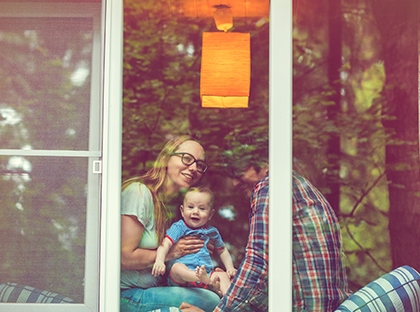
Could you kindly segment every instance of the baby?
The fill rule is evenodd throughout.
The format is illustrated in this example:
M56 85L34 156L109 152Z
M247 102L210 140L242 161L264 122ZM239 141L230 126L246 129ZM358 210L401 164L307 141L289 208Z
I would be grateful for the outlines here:
M183 203L180 207L181 214L183 219L176 222L167 230L166 235L162 243L157 250L156 260L152 269L152 275L157 276L164 274L166 267L164 261L169 250L181 237L190 235L199 237L204 240L204 245L197 253L189 254L177 259L170 270L168 280L168 284L181 286L209 288L221 295L225 294L231 283L231 279L236 273L231 256L224 243L217 229L207 224L214 214L213 203L214 194L208 188L200 187L190 188L185 195ZM210 253L207 247L207 243L211 240L215 247L215 253L218 254L227 272L221 270L214 271ZM219 290L219 282L220 284L220 293Z

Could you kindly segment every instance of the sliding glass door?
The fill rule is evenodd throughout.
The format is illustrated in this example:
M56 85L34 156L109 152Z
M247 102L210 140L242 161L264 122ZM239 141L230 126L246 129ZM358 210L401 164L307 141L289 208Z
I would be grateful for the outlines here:
M60 299L64 302L72 302L68 307L98 311L99 275L99 256L102 140L101 39L101 3L97 1L76 3L60 2L0 2L0 189L0 229L1 233L0 274L0 284L4 285L3 297L12 302L26 300L24 309L28 309L27 302L38 302L30 310L40 309L46 311L45 303ZM44 291L45 297L36 295L38 289ZM7 308L14 308L12 303Z

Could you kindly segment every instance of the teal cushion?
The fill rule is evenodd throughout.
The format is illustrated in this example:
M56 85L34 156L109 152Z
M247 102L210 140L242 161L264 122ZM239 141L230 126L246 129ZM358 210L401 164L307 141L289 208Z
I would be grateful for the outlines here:
M14 283L6 283L4 284L0 284L0 302L7 303L75 303L72 299L58 294L28 286Z
M370 283L354 293L339 306L335 311L350 312L358 311L361 312L385 311L406 312L411 312L420 311L420 274L413 268L409 266L402 266L382 276L376 280Z

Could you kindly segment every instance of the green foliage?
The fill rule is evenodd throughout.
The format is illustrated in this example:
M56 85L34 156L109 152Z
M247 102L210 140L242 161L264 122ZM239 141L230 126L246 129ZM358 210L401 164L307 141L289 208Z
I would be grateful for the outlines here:
M220 160L221 154L226 146L225 137L233 131L250 130L260 127L264 133L268 133L268 34L269 26L267 22L251 18L243 19L235 17L233 32L249 32L251 36L251 92L248 109L213 109L201 107L199 92L202 31L217 31L212 18L188 18L175 14L164 15L167 3L163 2L126 0L124 7L124 66L122 180L145 172L150 167L166 141L173 135L190 134L201 142L206 150L206 160L211 166L202 182L208 185L215 193L215 207L221 211L234 213L235 222L217 213L212 220L221 231L222 236L230 245L231 251L236 258L236 266L241 261L248 235L248 199L232 188L231 181L225 177ZM173 206L179 205L180 201Z
M0 281L19 283L63 294L79 302L83 302L84 290L83 286L85 255L86 209L87 160L55 157L32 157L0 156L0 186L2 190L0 197L2 208L0 219L2 250L0 254ZM92 47L92 33L82 27L74 26L71 31L60 30L60 37L51 34L46 26L34 22L28 31L18 26L16 31L0 31L0 45L2 52L0 74L2 81L0 88L2 99L0 103L0 140L2 148L17 149L24 148L54 150L88 150L89 135L90 89L89 79L74 80L73 75L80 69L90 70Z
M328 15L318 15L315 21L296 17L293 34L294 38L293 45L294 68L293 75L293 154L297 167L325 194L329 194L327 173L332 164L328 162L328 146L330 137L338 135L340 139L339 167L340 203L338 216L340 221L350 284L353 289L357 289L371 281L391 268L390 245L388 227L388 186L386 180L385 147L390 138L381 123L385 115L381 95L385 83L384 65L379 58L379 46L374 44L377 31L369 13L359 14L352 10L349 3L343 13L343 49L341 73L341 109L335 119L328 119L327 108L330 104L332 90L327 79L328 45L336 43L328 41L327 32ZM315 33L312 23L319 27ZM309 13L301 12L302 16Z

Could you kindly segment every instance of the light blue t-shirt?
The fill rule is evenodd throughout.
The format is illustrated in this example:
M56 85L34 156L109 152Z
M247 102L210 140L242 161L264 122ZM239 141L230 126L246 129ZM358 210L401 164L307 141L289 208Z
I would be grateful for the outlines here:
M153 197L149 189L143 184L139 182L134 182L124 189L121 196L121 214L136 216L139 221L144 227L144 231L138 247L146 249L157 249L158 245L158 237L155 225ZM135 287L146 288L157 286L160 281L160 276L158 279L151 274L151 268L147 268L142 270L121 270L120 287L124 289Z

